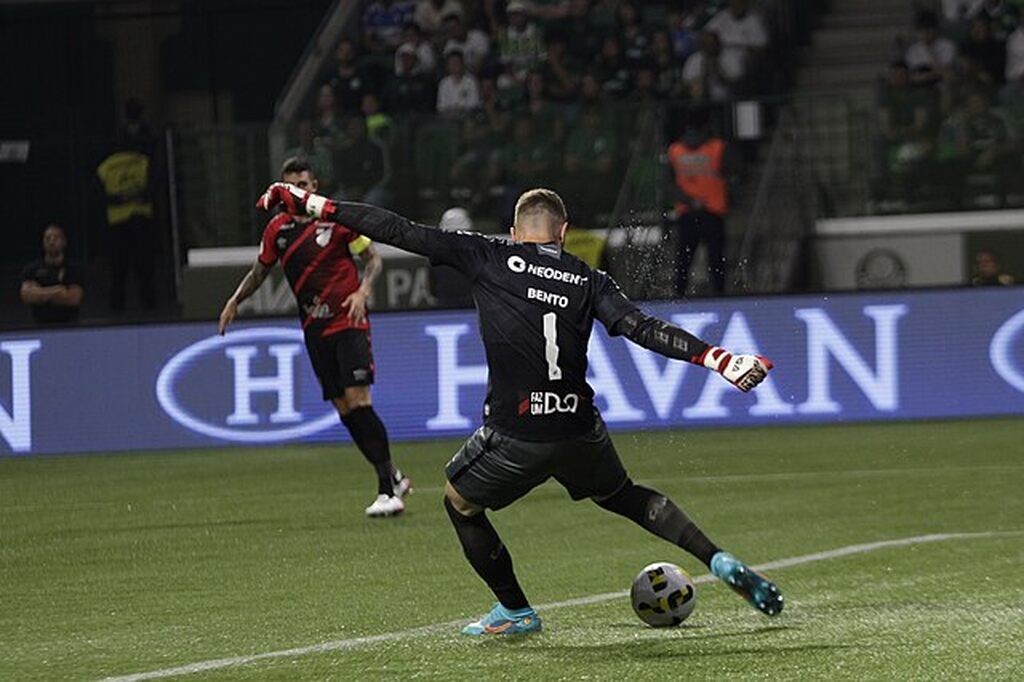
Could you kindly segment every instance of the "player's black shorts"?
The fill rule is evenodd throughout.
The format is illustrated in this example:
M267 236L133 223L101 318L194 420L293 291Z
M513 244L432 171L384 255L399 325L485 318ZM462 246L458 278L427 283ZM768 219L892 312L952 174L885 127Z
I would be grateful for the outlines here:
M344 396L345 387L373 384L374 378L374 364L369 330L348 329L323 337L306 336L306 347L315 373L323 389L323 397L325 401Z
M446 466L446 475L452 485L465 500L490 509L499 509L510 504L552 477L565 487L574 501L594 496L600 499L616 493L628 478L602 419L598 417L593 431L575 438L550 442L523 441L498 433L486 426L480 427L466 442Z

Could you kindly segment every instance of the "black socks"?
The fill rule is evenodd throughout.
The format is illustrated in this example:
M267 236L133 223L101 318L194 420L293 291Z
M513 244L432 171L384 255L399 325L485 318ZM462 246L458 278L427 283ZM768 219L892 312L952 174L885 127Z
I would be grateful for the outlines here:
M470 516L464 516L456 510L447 497L444 498L444 506L451 520L463 549L465 555L474 569L494 593L502 605L511 610L526 608L529 604L515 576L511 557L497 533L483 512Z
M371 405L352 409L348 414L340 418L349 431L353 440L364 456L375 468L378 478L378 494L394 496L394 481L387 432L385 426Z
M652 533L675 544L693 555L709 567L711 559L720 549L709 540L690 518L669 499L656 491L635 485L630 479L621 490L609 498L595 502L601 507L625 517L640 525Z

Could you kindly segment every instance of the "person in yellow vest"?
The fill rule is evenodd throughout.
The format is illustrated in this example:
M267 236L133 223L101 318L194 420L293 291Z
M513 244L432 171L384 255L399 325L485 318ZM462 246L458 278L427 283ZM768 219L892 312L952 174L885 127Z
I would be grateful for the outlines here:
M110 306L115 313L125 310L127 278L130 272L134 272L140 301L146 309L156 308L155 279L155 257L158 243L154 221L154 207L152 193L152 158L150 141L145 138L141 105L130 99L125 108L128 125L115 151L100 162L96 171L105 197L111 264L111 285Z
M710 132L707 113L697 112L690 115L692 120L681 136L668 147L668 159L672 172L668 195L674 206L667 216L667 232L676 234L677 252L675 292L678 297L685 297L689 281L689 271L696 250L702 242L706 245L710 281L715 293L724 294L726 275L725 248L725 218L729 210L728 177L734 170L733 154L725 141Z

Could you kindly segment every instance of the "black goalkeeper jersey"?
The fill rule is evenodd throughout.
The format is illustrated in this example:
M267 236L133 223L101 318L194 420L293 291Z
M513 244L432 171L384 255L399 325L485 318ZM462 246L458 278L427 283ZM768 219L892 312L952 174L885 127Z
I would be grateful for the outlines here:
M593 404L593 391L586 381L588 344L594 320L598 318L613 335L618 321L637 309L610 276L593 268L554 244L510 243L470 233L445 232L414 223L393 213L365 205L339 202L336 219L371 239L428 256L433 263L449 265L463 273L471 283L489 370L487 396L483 411L484 423L499 432L522 440L553 441L581 435L594 427L596 414Z

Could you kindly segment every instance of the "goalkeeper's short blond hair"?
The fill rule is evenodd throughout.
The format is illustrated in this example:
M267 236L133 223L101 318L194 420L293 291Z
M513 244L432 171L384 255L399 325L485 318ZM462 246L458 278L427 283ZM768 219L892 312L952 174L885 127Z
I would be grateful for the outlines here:
M518 230L522 225L521 219L527 216L537 215L546 218L547 227L552 234L556 234L563 224L567 222L567 213L563 200L555 191L544 188L536 188L524 192L516 202L514 217L514 225Z

